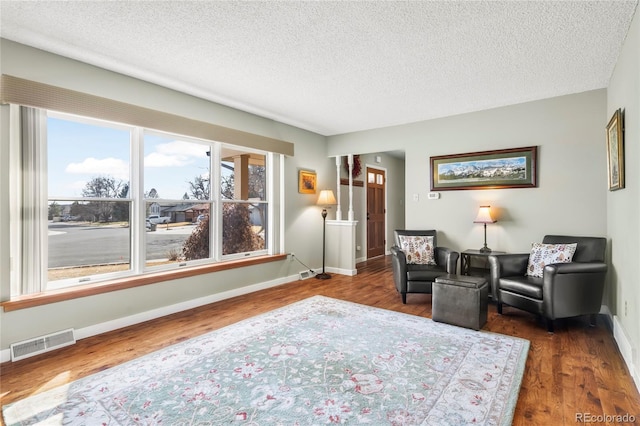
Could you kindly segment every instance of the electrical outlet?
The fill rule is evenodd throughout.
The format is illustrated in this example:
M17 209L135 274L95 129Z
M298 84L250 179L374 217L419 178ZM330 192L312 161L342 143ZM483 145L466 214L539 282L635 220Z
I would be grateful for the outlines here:
M294 258L295 257L295 253L293 252L290 253L291 258Z

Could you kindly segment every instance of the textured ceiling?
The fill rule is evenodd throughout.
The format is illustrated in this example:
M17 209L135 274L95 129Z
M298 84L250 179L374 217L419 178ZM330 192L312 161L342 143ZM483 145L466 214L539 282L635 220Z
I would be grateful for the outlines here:
M380 1L263 2L181 1L0 1L1 37L59 54L326 135L396 125L606 87L637 5L637 1L488 1L402 2Z

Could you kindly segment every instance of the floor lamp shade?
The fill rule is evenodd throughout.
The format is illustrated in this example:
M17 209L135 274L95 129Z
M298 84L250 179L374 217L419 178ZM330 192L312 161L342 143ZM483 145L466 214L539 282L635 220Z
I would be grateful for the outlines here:
M320 194L317 201L317 205L323 206L322 214L323 222L323 236L322 259L323 257L322 273L316 275L316 279L329 279L332 277L325 272L325 261L326 239L326 226L327 208L331 205L337 204L335 197L332 190L321 190Z
M326 190L321 190L317 201L317 205L324 206L334 205L337 204L333 191L325 189Z
M475 218L474 223L482 223L484 226L484 246L479 251L485 253L493 251L487 247L486 236L486 227L487 223L494 223L497 221L492 218L491 213L490 206L480 206L476 219Z

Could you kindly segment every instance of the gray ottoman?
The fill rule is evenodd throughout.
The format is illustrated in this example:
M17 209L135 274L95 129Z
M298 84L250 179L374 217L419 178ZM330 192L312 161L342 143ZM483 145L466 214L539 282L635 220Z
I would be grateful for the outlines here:
M480 277L449 274L435 278L432 291L432 320L477 330L481 329L487 322L488 288L487 279Z

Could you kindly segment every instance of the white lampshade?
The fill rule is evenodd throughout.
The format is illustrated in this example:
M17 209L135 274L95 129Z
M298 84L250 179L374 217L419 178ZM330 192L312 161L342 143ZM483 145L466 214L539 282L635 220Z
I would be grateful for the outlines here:
M332 190L324 189L326 190L321 190L317 201L317 205L327 206L329 205L333 205L337 204L334 194Z
M480 206L477 217L474 221L474 223L495 223L496 221L491 217L490 206Z

